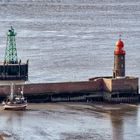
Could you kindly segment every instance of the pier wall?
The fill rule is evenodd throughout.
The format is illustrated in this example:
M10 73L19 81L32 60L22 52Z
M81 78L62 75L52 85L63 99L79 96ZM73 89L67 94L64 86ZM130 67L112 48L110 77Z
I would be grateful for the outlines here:
M126 91L124 90L128 91L127 90L135 92L133 91L137 91L138 93L138 78L131 77L129 78L124 79L126 80L122 79L112 79L112 92L115 91Z
M86 92L99 91L101 90L102 82L101 80L96 80L98 81L89 81L75 82L71 82L55 83L45 83L29 84L25 85L24 89L24 93L27 94L36 94L41 93L56 94L65 93L82 92Z
M112 79L107 78L103 78L103 90L106 91L111 92L112 90Z
M138 86L138 78L136 77L127 77L122 79L118 79L110 77L99 77L97 78L93 78L88 81L71 82L51 83L28 83L24 85L24 95L28 98L28 101L37 102L60 101L97 101L118 102L126 102L137 101L139 97ZM10 85L5 85L0 84L0 101L10 93ZM19 83L21 84L16 84L14 89L15 93L20 93L20 92L22 88L23 84Z
M103 87L104 91L112 92L116 92L117 90L117 92L128 91L138 92L138 78L136 77L126 77L125 79L121 78L123 79L119 78L121 79L117 78L119 79L113 78L103 78Z
M78 92L88 92L97 91L101 91L102 84L102 80L98 80L94 81L88 81L74 82L70 82L54 83L29 83L24 85L24 94L41 94L45 93L52 94L69 93ZM4 95L9 94L10 90L10 86L8 85L1 85L0 88L0 95ZM16 85L15 88L15 92L18 93L20 91L21 85Z

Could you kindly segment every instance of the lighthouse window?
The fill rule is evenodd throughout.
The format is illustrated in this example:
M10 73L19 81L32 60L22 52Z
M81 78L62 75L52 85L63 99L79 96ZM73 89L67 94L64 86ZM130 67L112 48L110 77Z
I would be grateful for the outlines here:
M121 67L123 68L124 65L122 63Z
M123 60L123 56L122 55L121 60Z

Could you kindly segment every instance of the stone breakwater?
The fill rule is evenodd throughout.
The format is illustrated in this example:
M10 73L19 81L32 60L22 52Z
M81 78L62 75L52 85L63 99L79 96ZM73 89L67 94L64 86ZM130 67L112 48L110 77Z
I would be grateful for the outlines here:
M122 102L137 102L138 100L139 93L138 92L138 78L136 77L127 77L123 79L115 79L111 77L94 77L96 78L92 78L87 81L71 82L51 83L28 83L24 85L24 93L30 102L39 102L68 101L87 101L85 102L92 101L98 101L117 102L115 103ZM3 100L10 92L10 86L8 85L1 85L0 88L0 99ZM22 85L18 84L16 85L15 86L15 92L17 95L20 91Z

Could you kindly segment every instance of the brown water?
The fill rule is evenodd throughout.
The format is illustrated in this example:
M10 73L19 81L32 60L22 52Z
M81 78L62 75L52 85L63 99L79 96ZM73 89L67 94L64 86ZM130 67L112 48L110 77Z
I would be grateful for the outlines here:
M118 104L120 105L98 105L78 103L53 103L51 104L29 104L27 111L3 111L1 108L0 115L0 132L3 137L8 140L33 140L31 139L38 140L76 140L133 140L131 139L140 140L140 106L138 105Z

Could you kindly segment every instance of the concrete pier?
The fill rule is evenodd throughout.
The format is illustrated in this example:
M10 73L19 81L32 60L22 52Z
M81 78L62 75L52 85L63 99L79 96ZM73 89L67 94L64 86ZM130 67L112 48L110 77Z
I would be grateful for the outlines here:
M122 79L118 79L110 77L97 77L93 78L89 78L91 79L87 81L72 82L52 83L29 83L25 84L21 83L16 83L15 86L15 93L17 94L19 93L21 88L24 86L24 93L25 97L27 97L29 102L70 102L74 101L89 102L104 102L102 101L113 103L131 103L138 102L139 100L138 82L138 78L136 77L126 77ZM3 100L10 92L10 85L6 84L1 84L0 87L0 100Z

